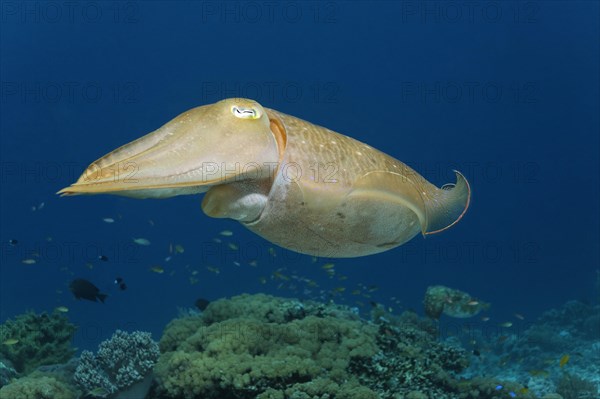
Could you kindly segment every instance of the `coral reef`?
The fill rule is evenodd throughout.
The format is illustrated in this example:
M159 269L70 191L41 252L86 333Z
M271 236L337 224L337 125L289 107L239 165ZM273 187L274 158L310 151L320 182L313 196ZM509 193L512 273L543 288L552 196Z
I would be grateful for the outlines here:
M0 343L9 340L14 340L12 345L0 345L0 356L10 361L15 369L20 373L27 374L34 370L39 366L64 362L70 359L75 351L71 346L71 340L76 329L74 325L70 323L66 316L57 312L50 314L45 313L37 314L30 312L17 316L12 320L8 320L0 326Z
M149 333L136 331L132 333L117 330L110 339L102 342L96 355L89 351L82 351L73 379L81 387L84 392L101 392L111 394L126 390L135 384L146 380L159 356L158 344L152 340Z
M11 380L17 376L17 372L12 366L11 362L5 359L0 358L0 388L5 385L7 385Z
M167 326L160 342L161 356L154 370L157 382L152 398L291 399L328 398L370 399L429 398L493 398L498 381L488 379L474 383L457 379L455 375L468 365L466 351L438 342L434 321L419 318L412 312L395 318L378 309L372 322L365 321L349 308L337 305L287 299L258 294L237 296L211 303L201 315L176 319ZM524 388L518 384L513 384L515 390Z
M521 381L528 386L530 391L542 396L558 393L565 397L569 397L569 384L576 386L586 384L588 390L595 386L592 397L600 397L600 306L588 304L577 301L570 301L558 308L546 311L532 324L527 324L521 329L520 325L512 326L522 333L491 335L480 335L474 337L481 349L482 355L472 362L471 367L463 375L467 377L478 375L493 375L506 379ZM562 364L560 361L566 354L568 361Z
M0 389L0 398L5 399L75 399L79 397L79 393L74 390L68 383L57 376L49 373L42 373L36 371L5 386Z
M557 387L557 392L565 399L593 399L598 398L598 387L594 384L575 375L565 373L558 382Z

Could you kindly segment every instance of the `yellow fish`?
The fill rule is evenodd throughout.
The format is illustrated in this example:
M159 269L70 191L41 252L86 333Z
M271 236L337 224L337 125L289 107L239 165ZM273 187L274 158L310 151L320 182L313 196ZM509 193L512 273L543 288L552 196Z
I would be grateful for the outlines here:
M7 346L11 346L16 344L20 341L18 339L10 338L9 338L2 343Z
M184 247L182 245L178 244L176 245L175 246L175 253L179 254L184 253Z
M511 322L505 322L498 325L501 327L508 328L512 327L513 323Z
M153 272L160 274L164 273L164 269L161 266L157 265L152 267L149 269Z
M570 359L570 357L567 353L560 358L559 365L561 368L565 366L569 361Z
M327 270L334 268L335 264L333 263L327 263L322 266L322 269Z
M30 259L24 259L23 258L22 263L28 265L35 264L36 262L36 260L34 259L28 258Z
M233 232L229 230L224 230L219 233L219 234L223 236L228 237L233 235Z
M66 313L70 310L66 307L64 306L60 306L55 309L55 310L62 313Z

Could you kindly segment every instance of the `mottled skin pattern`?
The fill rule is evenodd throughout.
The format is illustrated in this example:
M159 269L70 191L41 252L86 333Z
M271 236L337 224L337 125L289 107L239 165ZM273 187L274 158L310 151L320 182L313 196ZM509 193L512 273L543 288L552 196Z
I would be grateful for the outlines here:
M457 172L457 184L439 189L401 162L359 141L305 121L261 106L252 100L230 99L188 111L154 132L114 151L93 164L99 178L92 182L83 178L92 167L73 185L58 192L65 195L108 193L141 198L163 198L176 195L206 192L202 205L204 212L211 217L233 218L264 238L283 247L306 254L327 257L357 257L381 252L405 243L419 233L427 234L445 230L461 218L469 204L470 190L465 178ZM237 173L233 178L222 171L220 177L208 179L204 162L214 160L227 163L229 170L235 163L245 165L249 163L276 165L272 168L260 168L260 173ZM133 159L141 178L127 184L114 178L113 169L120 170Z
M281 246L316 256L335 257L359 256L383 251L402 244L420 232L421 228L415 213L402 206L390 205L386 201L371 197L351 196L356 183L369 172L396 170L406 176L419 176L402 163L365 144L346 136L288 115L272 110L266 110L271 117L278 117L283 123L287 136L287 144L283 161L271 190L268 202L259 220L245 225L252 231Z

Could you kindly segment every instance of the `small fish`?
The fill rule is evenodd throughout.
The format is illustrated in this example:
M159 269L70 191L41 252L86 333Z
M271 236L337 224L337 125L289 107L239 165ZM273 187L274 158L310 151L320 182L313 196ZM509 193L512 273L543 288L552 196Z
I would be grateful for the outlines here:
M12 246L16 246L18 244L18 240L14 239L9 239L8 243Z
M271 256L276 257L276 253L274 248L273 247L269 247L268 250L268 252Z
M183 246L179 244L178 244L176 245L175 245L174 249L176 254L179 254L184 253L185 250Z
M144 246L148 246L151 244L149 240L145 238L133 238L133 242L139 245Z
M512 327L513 323L511 322L503 322L505 323L500 323L499 326L504 328L508 328Z
M238 246L234 243L230 242L228 243L228 247L232 250L238 250Z
M475 349L474 348L473 353L474 356L478 356L478 358L481 354L479 350Z
M40 210L44 208L45 207L45 203L43 202L42 202L38 205L37 209Z
M516 393L512 391L511 392L510 390L509 395L511 398L515 398L516 397Z
M267 281L266 277L259 277L259 282L262 284L266 284L267 282Z
M24 259L23 258L22 263L27 265L31 265L36 263L36 260L31 258L26 258L28 259Z
M331 269L335 267L335 264L333 263L327 263L322 266L322 269L327 270Z
M155 224L153 220L148 220L148 223L152 226L156 225Z
M121 277L116 277L115 281L113 282L118 286L120 290L126 290L127 288L127 287L124 281Z
M495 390L499 390L503 389L503 386L501 385L497 385L495 388Z
M361 290L356 289L352 291L351 294L354 295L359 295L361 294Z
M90 270L91 270L95 267L94 266L92 263L88 262L86 262L85 266Z
M172 258L171 256L167 256L165 259L165 262L169 262Z
M475 306L479 305L479 301L475 300L472 300L468 302L467 305L470 306Z
M223 242L222 241L220 238L213 238L213 240L214 242L219 244Z
M206 266L206 269L211 272L216 274L220 274L220 269L216 267L208 266Z
M234 261L233 264L238 267L242 266L241 265L240 262L236 261Z
M549 372L545 370L541 370L535 369L529 371L529 374L534 377L547 377L549 376Z
M490 317L486 316L482 316L481 319L483 322L486 322L490 320Z
M160 266L158 265L156 265L152 267L151 266L150 271L160 274L164 273L164 269Z
M529 391L528 387L524 387L519 390L519 394L523 394L523 395L528 393Z
M88 396L95 397L105 398L109 396L110 394L111 393L104 388L102 387L97 387L87 392L85 396L88 397Z
M253 267L257 267L258 263L256 260L253 260L249 262L249 265Z
M17 339L13 338L9 338L3 342L3 345L10 346L17 344L20 341Z
M526 319L525 318L524 316L518 313L515 313L514 315L517 319L522 320Z
M233 235L233 232L229 230L224 230L219 233L219 234L226 237L229 237Z
M109 260L107 256L103 255L99 255L98 258L99 260L104 261L105 261L105 262Z
M64 306L60 306L54 309L57 311L62 313L66 313L70 310L66 307Z
M566 354L560 358L559 363L560 368L564 367L569 361L570 359L570 355Z
M193 277L189 277L189 281L191 285L194 285L198 283L200 281L197 278Z
M106 223L113 223L116 221L112 218L108 217L101 219Z
M332 290L336 293L341 293L345 292L346 288L344 287L337 287Z

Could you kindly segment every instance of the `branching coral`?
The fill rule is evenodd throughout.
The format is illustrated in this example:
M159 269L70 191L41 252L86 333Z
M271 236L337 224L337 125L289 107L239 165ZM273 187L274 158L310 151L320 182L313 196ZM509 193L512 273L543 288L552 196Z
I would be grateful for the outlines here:
M158 344L152 340L150 334L145 332L137 332L129 333L117 330L109 340L102 342L96 355L88 351L82 352L74 377L75 382L86 392L101 389L110 394L123 390L144 379L152 369L159 356Z
M49 315L45 313L39 314L28 312L4 323L0 327L0 343L9 340L18 341L11 345L0 345L0 356L10 360L17 371L26 374L34 370L39 366L64 362L70 359L75 351L71 346L72 337L76 329L63 314L55 313Z

